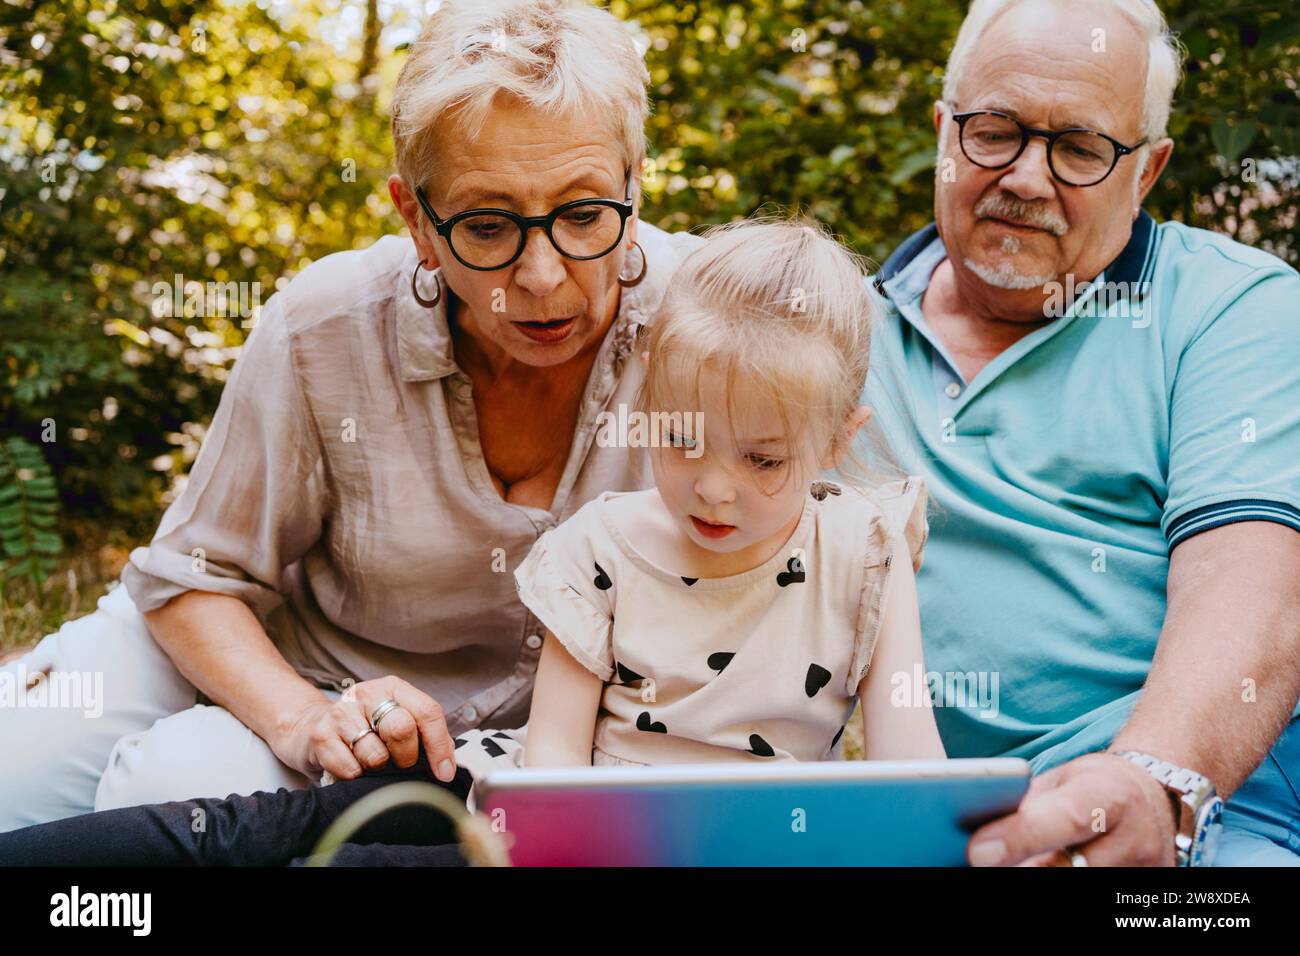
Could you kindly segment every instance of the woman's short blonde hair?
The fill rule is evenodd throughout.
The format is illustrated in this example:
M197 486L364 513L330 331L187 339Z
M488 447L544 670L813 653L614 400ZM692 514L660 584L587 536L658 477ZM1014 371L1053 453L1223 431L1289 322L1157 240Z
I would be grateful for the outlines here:
M716 226L704 233L706 241L681 262L653 320L643 332L642 346L648 353L647 371L636 404L641 411L686 410L697 405L705 379L724 382L730 408L740 401L769 403L778 411L786 441L792 450L805 441L813 443L818 456L829 452L855 467L841 476L869 485L898 474L898 466L874 428L865 430L872 461L869 466L849 443L845 422L859 405L868 372L874 307L864 281L867 262L839 242L822 226L806 219L761 217Z
M629 166L638 166L645 153L645 123L649 110L646 85L650 79L631 29L607 11L582 0L447 0L428 20L400 72L392 102L392 131L397 171L410 187L427 184L435 171L437 128L447 111L456 110L457 135L477 136L499 94L511 95L531 107L555 115L587 114L608 118Z

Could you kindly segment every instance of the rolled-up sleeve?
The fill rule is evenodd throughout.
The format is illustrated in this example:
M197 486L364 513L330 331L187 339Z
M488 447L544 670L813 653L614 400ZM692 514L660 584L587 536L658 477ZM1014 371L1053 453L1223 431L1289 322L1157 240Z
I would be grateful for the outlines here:
M280 294L267 302L232 371L210 427L184 489L167 510L150 545L133 550L121 580L141 612L157 609L176 596L192 589L234 596L245 602L263 621L284 599L282 580L284 569L295 562L321 537L326 492L318 432L307 408L298 376Z

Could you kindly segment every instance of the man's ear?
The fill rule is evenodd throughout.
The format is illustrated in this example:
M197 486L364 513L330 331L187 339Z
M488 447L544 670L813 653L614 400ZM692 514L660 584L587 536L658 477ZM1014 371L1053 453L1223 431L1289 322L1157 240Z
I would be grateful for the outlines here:
M941 133L943 120L947 112L947 108L942 100L935 100L933 107L933 119L936 135Z
M1140 207L1149 192L1153 187L1170 160L1174 146L1172 138L1165 137L1150 145L1147 161L1139 178L1137 193L1136 206ZM1138 215L1135 209L1134 218Z
M412 190L408 188L401 176L392 174L387 181L390 196L395 206L405 221L425 268L432 270L440 266L436 244L424 234L426 220L417 198Z
M842 463L859 432L872 417L873 411L870 406L862 405L854 409L846 418L843 424L843 441L838 450L828 453L823 459L820 466L823 470L838 469Z

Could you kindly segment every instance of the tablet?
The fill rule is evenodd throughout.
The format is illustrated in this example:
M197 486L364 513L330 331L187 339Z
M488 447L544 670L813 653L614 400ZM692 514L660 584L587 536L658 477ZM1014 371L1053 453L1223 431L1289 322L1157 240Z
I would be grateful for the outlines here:
M1016 809L1031 776L1026 760L1011 758L950 760L786 762L764 765L728 763L645 767L513 768L494 771L477 783L477 808L497 828L506 831L512 863L528 866L965 866L967 835L983 823Z

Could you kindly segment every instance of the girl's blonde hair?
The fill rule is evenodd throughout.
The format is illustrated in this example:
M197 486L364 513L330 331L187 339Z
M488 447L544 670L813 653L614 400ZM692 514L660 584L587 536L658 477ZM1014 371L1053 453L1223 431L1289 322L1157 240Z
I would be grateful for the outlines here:
M639 348L649 352L645 377L636 402L642 412L699 408L700 386L706 376L724 381L730 419L739 399L771 403L778 411L787 443L792 452L804 441L812 441L819 456L828 453L841 462L838 472L852 483L868 487L902 474L873 426L866 429L870 463L856 453L845 422L860 404L869 368L870 344L875 310L865 284L866 261L839 242L820 224L797 218L761 217L715 226L703 233L706 241L680 263L654 319L643 331ZM675 393L674 384L686 380L688 395Z
M626 165L638 169L646 148L644 126L650 108L645 88L650 79L632 29L609 12L582 0L446 0L425 24L398 76L391 107L396 168L409 187L427 186L435 171L437 142L451 135L477 136L498 95L507 94L544 113L561 116L578 114L602 117L609 123L614 142L622 146ZM449 130L440 121L454 109L459 126Z

